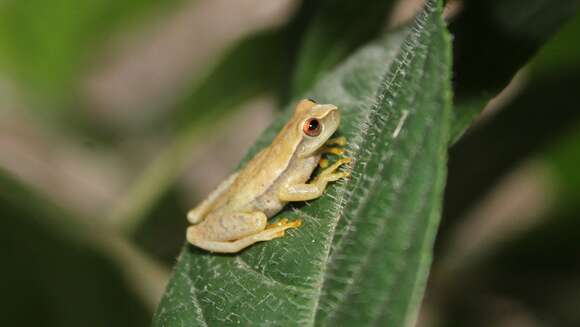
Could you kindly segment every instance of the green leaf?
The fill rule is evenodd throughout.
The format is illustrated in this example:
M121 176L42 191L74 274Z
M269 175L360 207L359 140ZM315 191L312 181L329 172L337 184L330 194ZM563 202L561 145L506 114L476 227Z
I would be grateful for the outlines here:
M577 11L577 14L566 24L562 28L538 53L533 59L530 64L534 79L545 77L556 74L562 74L573 70L580 71L580 43L575 41L580 33L580 11Z
M430 0L411 28L390 34L381 41L363 48L317 85L308 95L325 103L333 103L342 107L343 119L339 132L350 139L349 150L354 159L352 178L329 187L322 198L305 204L295 203L278 215L289 218L304 218L305 226L291 231L284 238L256 245L237 255L216 255L188 246L184 248L164 297L156 312L153 326L234 325L328 325L338 322L343 325L356 324L409 325L415 320L430 263L431 249L440 215L450 114L450 39L441 18L441 4ZM269 143L290 112L289 106L285 115L266 131L251 153Z
M575 211L552 210L538 218L539 224L532 226L524 226L525 233L516 233L495 244L482 255L478 253L459 269L447 270L445 276L436 276L436 292L430 294L438 306L432 308L433 312L437 312L437 324L441 326L499 326L519 315L525 316L523 326L578 326L580 322L578 307L580 300L580 266L576 259L580 250L578 239L580 237L578 219L580 210L577 206ZM503 310L497 310L497 301L511 304ZM470 294L469 299L465 298L466 293ZM497 300L490 302L490 296Z
M42 107L38 112L42 114L57 114L68 109L67 115L78 115L77 111L67 106L75 99L77 83L95 54L100 53L100 49L106 38L130 22L134 22L152 7L160 8L171 1L161 5L152 0L128 0L124 1L108 0L56 0L52 1L34 0L4 0L0 5L0 70L14 78L23 85L25 90L41 99Z
M0 287L3 295L0 301L2 311L1 326L142 326L148 323L149 309L127 284L123 274L114 260L95 247L86 237L87 233L101 234L100 229L83 230L66 211L48 203L27 187L0 171L0 211L2 215L0 222L0 229L4 233L0 239L0 256L2 260L2 269L0 269Z
M194 87L192 91L179 105L174 116L175 122L179 129L189 130L195 127L208 116L220 116L232 111L242 103L258 95L268 92L274 92L283 80L282 72L289 59L289 55L286 49L284 28L257 33L239 42L226 51L212 69L208 70L207 77ZM273 56L277 60L270 60Z
M79 67L94 48L96 42L102 41L104 36L113 31L125 21L134 18L146 8L151 6L156 2L149 0L133 0L120 2L109 0L91 0L87 1L59 0L50 3L40 0L19 1L15 0L3 1L0 11L0 45L2 61L4 68L8 68L35 87L57 88L70 81L78 71Z
M541 46L546 45L531 62L532 74L520 94L487 123L469 133L452 147L450 154L449 174L444 207L444 219L439 231L442 241L460 218L507 172L555 136L576 118L575 106L578 102L575 98L575 92L568 91L578 86L579 59L570 58L564 49L573 53L577 51L571 43L580 27L580 15L574 10L565 11L548 0L539 0L532 7L522 6L522 12L527 12L533 18L516 21L520 34L512 35L498 26L485 27L493 21L492 13L503 12L486 4L481 4L483 16L471 13L451 24L452 30L469 29L454 39L455 54L464 53L463 58L472 58L470 64L455 64L456 88L452 137L458 138L469 124L470 120L499 92L512 77ZM515 37L530 29L536 28L536 23L546 29L542 37L531 38ZM552 34L566 23L574 13L576 17L560 32L549 39ZM564 7L577 6L577 1L562 1ZM490 30L497 35L491 39L486 37ZM496 39L505 46L492 47ZM480 40L485 46L481 46L470 39ZM484 74L484 80L478 81L479 74ZM554 68L549 74L547 66ZM560 68L556 67L553 62L558 62ZM501 61L501 68L495 65Z
M577 109L579 98L575 90L580 89L580 71L572 71L566 74L558 75L532 82L505 108L498 113L493 119L472 132L453 147L450 153L448 187L446 193L445 210L446 218L457 220L474 203L484 195L502 177L536 152L568 131L576 127L580 118L580 113Z
M369 41L378 35L384 27L394 1L376 0L366 1L363 7L360 3L348 0L324 1L317 2L317 8L308 8L316 13L306 29L304 39L301 44L293 77L292 94L296 95L301 94L310 89L323 74L333 68L348 55L361 45Z
M551 36L572 17L576 14L580 3L576 0L561 0L556 6L552 0L508 0L502 1L470 0L464 2L464 7L460 15L452 21L449 28L454 37L454 91L455 95L453 112L454 118L451 135L452 142L457 141L473 120L490 100L494 97L510 82L513 77Z

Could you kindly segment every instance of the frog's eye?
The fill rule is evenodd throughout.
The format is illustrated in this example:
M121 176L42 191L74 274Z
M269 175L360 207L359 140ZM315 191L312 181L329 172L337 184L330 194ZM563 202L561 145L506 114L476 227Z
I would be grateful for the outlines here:
M321 133L322 129L322 126L318 119L314 118L313 118L306 120L303 127L303 132L307 135L313 137L317 136Z

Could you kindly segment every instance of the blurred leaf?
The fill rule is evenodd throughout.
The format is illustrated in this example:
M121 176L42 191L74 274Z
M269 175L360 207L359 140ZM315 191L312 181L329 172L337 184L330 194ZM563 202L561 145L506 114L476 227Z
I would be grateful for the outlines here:
M530 67L533 75L532 78L538 79L544 76L548 76L556 74L563 74L571 70L580 71L580 42L576 42L580 33L580 11L578 11L574 18L563 27L537 54L530 63Z
M547 40L551 37L572 17L576 14L580 3L578 0L560 0L556 6L552 0L508 0L502 1L468 0L463 2L464 8L457 18L452 21L449 28L454 37L454 74L454 122L452 128L451 141L456 142L474 118L492 98L498 94L510 81L518 70L526 63Z
M573 71L563 76L554 76L532 83L505 108L498 113L494 118L471 132L450 150L449 173L445 204L445 218L456 220L495 184L497 180L519 164L523 159L527 158L563 135L572 128L577 126L580 119L580 113L578 109L579 97L576 91L580 89L580 72Z
M436 307L440 326L482 326L499 325L498 320L511 321L516 317L524 317L527 325L558 326L576 326L580 324L580 315L577 309L580 302L580 244L578 240L580 236L580 208L577 201L575 207L557 208L550 210L537 220L541 223L523 233L519 233L498 244L494 244L493 250L463 266L451 274L447 274L437 287L437 293L431 293L430 299L438 301ZM466 299L465 293L472 294Z
M176 1L160 3L152 0L127 0L123 1L107 0L56 0L52 1L34 0L4 0L0 5L0 70L10 75L23 85L25 90L35 97L28 97L27 101L34 103L38 109L36 113L70 125L91 123L85 121L74 103L79 82L89 63L96 55L101 53L101 47L108 37L130 22L134 22L151 9L167 5Z
M0 210L2 214L0 225L3 235L0 239L0 256L3 260L0 272L0 288L2 292L0 326L142 326L148 323L150 314L145 305L128 287L117 265L88 243L74 225L74 219L62 210L44 201L33 192L14 180L0 172ZM66 227L60 223L69 223Z
M351 140L350 150L355 160L352 180L330 186L323 197L306 205L298 203L280 214L287 218L305 218L305 225L299 229L290 231L287 237L253 246L242 253L230 256L211 254L188 246L184 248L165 295L154 319L154 326L224 324L263 325L272 323L298 325L362 324L409 325L415 320L430 262L432 244L438 222L444 178L450 104L450 41L441 18L441 4L431 0L410 29L393 33L384 40L360 50L307 94L325 103L336 103L342 108L343 116L340 132ZM286 114L262 136L252 153L269 143L292 109L287 107Z
M364 5L348 0L315 2L317 8L310 8L308 13L313 16L306 29L304 38L299 47L297 62L293 75L292 94L297 95L302 94L313 86L322 75L333 68L341 61L361 45L376 37L386 27L386 19L394 2L390 0L376 0L366 1Z
M576 13L578 1L562 0L557 7L550 0L538 0L531 3L520 0L506 0L501 3L474 0L465 2L466 7L459 17L450 24L450 29L454 36L454 120L451 136L453 144L459 139L472 120L483 108L491 98L498 94L525 63L562 26ZM439 232L444 242L448 232L465 212L474 205L503 174L545 142L542 137L549 138L567 125L577 115L569 108L572 94L561 91L561 87L568 89L577 83L573 73L563 73L544 81L534 79L525 94L518 97L515 104L503 109L497 117L492 117L492 121L469 134L451 149L448 181L445 195L444 216ZM561 43L556 48L566 47L568 40L555 38L553 43ZM516 17L509 16L510 7ZM564 106L556 106L553 101ZM514 110L514 113L505 113Z
M548 163L559 187L558 202L561 207L574 207L578 206L578 200L580 197L580 169L578 169L580 161L580 119L577 119L569 128L559 142L544 153L543 157ZM580 96L577 95L575 105L580 102ZM580 86L580 77L576 85L576 91ZM570 87L569 91L573 91ZM574 104L570 104L571 108ZM578 73L580 76L580 69Z
M579 57L573 54L578 50L575 42L580 21L580 15L577 16L552 38L531 62L528 83L520 94L494 117L469 133L452 148L449 165L450 173L445 205L446 217L457 218L493 186L495 182L526 159L532 157L547 159L558 190L553 207L537 219L539 223L532 228L492 247L493 251L480 258L463 261L459 270L441 276L446 282L442 288L436 277L433 287L436 291L429 295L437 301L435 309L439 313L441 326L481 326L498 325L494 319L509 319L518 316L527 318L529 323L551 326L577 326L580 322L578 311L580 285L578 260L580 253L578 229L580 186L578 164L580 160L580 135L578 131L580 116L578 110L580 82ZM445 236L449 226L444 226L440 233ZM473 295L466 299L465 294Z
M71 86L71 82L76 78L88 56L94 53L106 36L156 3L152 0L130 0L126 1L96 0L75 1L71 0L57 0L49 2L38 0L21 1L17 0L8 0L3 2L0 8L0 52L1 63L4 69L9 69L33 88L43 92L60 91Z
M487 251L461 263L460 269L449 271L443 276L444 282L436 286L437 292L431 294L431 298L437 301L436 309L444 322L440 325L484 326L499 325L492 320L524 314L538 323L548 326L576 326L580 324L580 315L577 309L580 302L580 242L580 202L580 174L578 167L580 160L580 115L575 111L580 98L576 92L580 86L580 71L567 73L573 77L560 81L550 88L537 86L521 95L527 97L526 107L523 101L517 99L519 113L531 114L529 118L537 123L535 131L527 126L517 132L521 142L530 137L535 149L526 154L541 158L550 170L551 182L556 188L556 194L547 194L553 201L548 209L535 219L537 223L521 232L510 235L504 241L488 246ZM510 167L519 163L508 150L518 143L508 139L507 144L500 147L503 151L491 150L492 158L501 152L503 164L509 163ZM494 139L489 139L490 145L485 144L483 150L495 143L501 143ZM546 110L545 104L550 104L551 108L560 108L556 111ZM497 139L504 138L506 131L500 131ZM479 186L479 176L471 179ZM502 303L504 310L497 310L498 303ZM465 292L473 295L466 301ZM490 165L495 166L498 162L495 158ZM489 175L483 171L483 180ZM558 80L553 75L549 80ZM476 156L473 160L484 160ZM574 115L565 115L565 111Z
M284 29L277 29L258 33L243 40L224 53L222 57L213 68L208 71L207 75L179 105L175 115L175 123L179 129L185 129L189 130L199 127L200 121L204 121L206 116L218 117L235 110L240 104L260 94L275 91L283 78L283 70L289 60L289 55L285 48Z
M143 248L146 252L158 258L162 259L167 266L172 266L175 262L176 253L179 253L185 239L185 235L183 232L187 227L187 220L183 218L184 213L191 208L183 206L185 201L178 201L184 197L180 195L176 186L164 194L143 220L143 223L136 227L133 237L139 247ZM189 195L188 198L197 198Z

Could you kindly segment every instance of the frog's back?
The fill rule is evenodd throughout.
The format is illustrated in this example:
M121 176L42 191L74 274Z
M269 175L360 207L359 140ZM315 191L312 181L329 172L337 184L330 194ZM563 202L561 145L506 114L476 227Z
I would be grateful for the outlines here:
M277 144L277 146L271 146L263 150L257 154L240 170L239 174L228 190L215 204L213 210L226 211L252 211L260 208L256 204L256 200L267 195L275 184L283 177L292 159L293 151L286 151L284 144Z
M298 148L303 139L302 128L298 128L303 124L305 106L309 107L314 104L312 102L299 104L294 114L274 139L269 146L254 156L240 171L236 179L228 189L213 206L212 211L252 211L261 208L255 203L259 200L261 201L278 200L271 198L278 196L272 188L282 179L287 178L289 169L291 174L293 174L290 167L292 163L299 159L295 157Z

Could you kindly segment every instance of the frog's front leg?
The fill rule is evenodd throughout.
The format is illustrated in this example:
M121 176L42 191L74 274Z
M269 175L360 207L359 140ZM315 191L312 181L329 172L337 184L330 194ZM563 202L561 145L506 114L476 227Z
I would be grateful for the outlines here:
M349 172L345 171L337 172L336 170L342 165L351 162L351 158L343 158L338 160L333 164L324 170L313 180L309 183L305 184L300 184L290 185L280 190L279 199L286 202L299 201L305 201L315 199L322 195L328 183L349 176Z
M286 220L267 226L266 227L267 218L264 213L257 211L249 213L234 213L206 220L200 224L189 227L187 231L187 240L191 244L211 252L226 253L235 253L257 242L266 241L283 236L286 229L300 226L300 221L289 222Z

